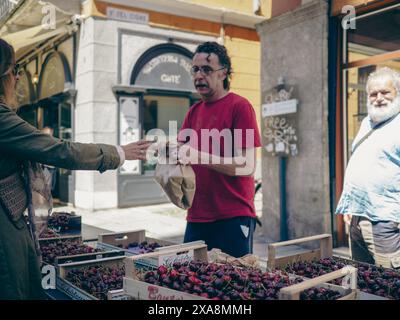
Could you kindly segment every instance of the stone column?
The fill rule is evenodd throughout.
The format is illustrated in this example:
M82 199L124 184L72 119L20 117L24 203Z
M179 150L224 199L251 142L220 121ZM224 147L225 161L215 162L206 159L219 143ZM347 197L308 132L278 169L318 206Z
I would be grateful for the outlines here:
M299 104L297 116L297 131L299 155L287 160L287 197L288 233L290 239L311 235L330 232L331 215L330 211L328 135L328 6L327 1L317 1L307 2L295 10L269 20L257 26L261 41L261 87L263 104L267 90L277 85L278 78L283 76L288 84L296 86L295 98L299 99ZM279 167L278 159L267 154L264 148L262 161L263 185L263 229L265 236L271 238L275 241L279 240L280 222Z
M81 25L77 59L77 69L76 80L77 96L75 114L75 133L76 141L90 143L98 143L117 144L117 102L111 89L113 84L117 83L117 40L118 34L112 21L89 18ZM92 210L117 207L117 171L108 171L102 174L91 171L77 171L76 177L75 206Z

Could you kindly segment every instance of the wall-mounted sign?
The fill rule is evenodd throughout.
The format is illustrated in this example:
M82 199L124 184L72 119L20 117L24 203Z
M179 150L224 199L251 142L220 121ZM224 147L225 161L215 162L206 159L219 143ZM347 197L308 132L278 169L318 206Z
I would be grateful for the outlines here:
M193 91L195 90L190 72L191 64L191 60L187 57L178 53L164 53L153 58L146 63L139 72L135 80L135 85L138 85L147 87L171 89L185 91Z
M119 137L120 145L125 145L130 143L139 141L140 137L139 110L139 97L119 97L119 107L120 111L119 116ZM130 161L125 161L124 165L120 169L120 174L141 174L141 165L140 160L134 160Z
M296 99L292 99L290 100L284 101L266 104L262 104L262 115L263 117L267 117L281 115L285 114L296 113L297 111L298 100Z
M296 115L298 103L298 100L294 99L290 99L293 91L293 87L287 90L284 85L283 79L279 79L280 84L267 92L266 99L266 104L262 104L262 115L264 119L264 129L263 134L265 141L264 147L266 152L274 156L295 156L299 153L297 147L298 139L296 133Z
M148 24L149 22L149 15L146 13L123 10L112 7L107 7L107 17L110 19L128 22L139 24Z

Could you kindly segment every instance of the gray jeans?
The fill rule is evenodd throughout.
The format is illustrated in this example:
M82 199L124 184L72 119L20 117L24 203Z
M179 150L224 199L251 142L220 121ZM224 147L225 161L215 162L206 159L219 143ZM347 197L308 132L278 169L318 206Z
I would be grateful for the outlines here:
M400 268L400 227L399 223L388 221L383 221L375 222L359 216L353 216L351 220L350 231L350 246L352 259L363 262L374 264L388 268Z

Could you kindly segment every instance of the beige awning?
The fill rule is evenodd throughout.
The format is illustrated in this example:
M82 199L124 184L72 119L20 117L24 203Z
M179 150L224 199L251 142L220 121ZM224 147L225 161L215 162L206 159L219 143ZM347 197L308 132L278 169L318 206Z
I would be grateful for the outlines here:
M72 32L76 30L76 26L71 23L71 17L76 14L80 14L81 9L79 0L52 0L46 1L30 0L26 0L0 28L0 37L4 39L12 45L17 53L17 57L28 48L34 45L45 41L55 36ZM54 17L50 17L54 12Z

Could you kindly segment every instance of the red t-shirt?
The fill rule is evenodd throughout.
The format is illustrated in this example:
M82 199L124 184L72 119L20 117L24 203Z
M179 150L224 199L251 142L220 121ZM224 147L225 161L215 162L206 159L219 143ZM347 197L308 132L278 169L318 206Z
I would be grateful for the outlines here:
M229 93L218 101L209 103L202 101L195 104L189 109L179 133L178 140L182 142L189 142L191 146L201 151L227 157L233 157L233 145L237 148L253 148L261 146L260 137L254 110L248 100L234 93ZM196 190L192 206L188 211L187 221L192 222L209 222L241 216L248 216L255 217L254 196L254 177L229 176L200 165L192 165L196 178ZM224 148L224 138L219 136L213 141L220 141L221 148L212 148L212 138L209 138L209 147L203 145L206 139L201 139L201 129L216 129L220 132L225 129L225 133L231 133L232 141L231 148ZM188 137L188 132L182 131L185 129L193 129L198 138ZM254 129L248 133L254 134L254 139L246 139L246 129ZM229 137L225 136L228 142Z

